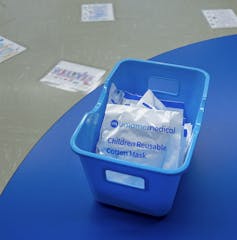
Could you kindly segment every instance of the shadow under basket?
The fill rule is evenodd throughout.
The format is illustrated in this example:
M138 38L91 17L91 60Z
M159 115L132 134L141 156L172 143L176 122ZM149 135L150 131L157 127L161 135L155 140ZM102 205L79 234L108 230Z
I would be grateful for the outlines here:
M79 155L84 170L90 186L96 200L100 202L126 209L156 216L162 216L167 214L172 207L179 183L182 175L189 165L201 126L208 89L209 79L209 74L200 69L195 68L145 60L127 59L116 64L104 83L102 91L97 103L93 109L83 117L71 139L71 148ZM185 156L183 163L179 168L172 170L157 168L142 165L97 154L95 151L97 142L99 138L101 125L103 120L109 93L109 90L112 83L116 85L118 89L141 95L143 95L149 88L160 100L182 103L187 121L193 125L193 129L191 141ZM110 180L110 174L115 174L122 177L128 175L135 180L138 184L125 184L119 181Z

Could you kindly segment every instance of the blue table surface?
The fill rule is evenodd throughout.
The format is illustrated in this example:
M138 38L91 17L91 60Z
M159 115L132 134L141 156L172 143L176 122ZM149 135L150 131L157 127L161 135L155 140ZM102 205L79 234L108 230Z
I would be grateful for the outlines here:
M237 158L236 129L237 117L236 107L237 99L237 35L233 35L192 44L151 58L154 60L202 68L209 72L211 77L208 98L202 127L190 167L183 177L171 212L165 218L156 218L103 205L95 202L91 193L79 159L71 150L69 142L71 136L82 116L94 106L100 93L101 87L97 89L75 105L60 119L49 130L32 149L10 181L0 198L0 239L4 240L13 239L128 239L237 239Z

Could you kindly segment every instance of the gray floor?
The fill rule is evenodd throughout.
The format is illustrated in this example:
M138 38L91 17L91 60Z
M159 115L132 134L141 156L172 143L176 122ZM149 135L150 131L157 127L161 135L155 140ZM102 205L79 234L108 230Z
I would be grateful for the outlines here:
M107 1L53 0L0 0L0 35L27 47L25 52L5 62L0 64L0 193L18 166L32 147L47 130L62 114L83 97L82 93L71 93L44 85L38 81L43 76L60 60L65 60L96 67L109 71L117 60L128 57L145 59L166 51L194 42L219 36L237 33L237 29L211 29L201 13L201 9L232 8L237 12L237 2L233 0L175 0L171 1L161 0L149 0L143 1L133 0L108 1L114 4L116 21L112 22L84 23L80 22L80 7L82 3L107 2Z

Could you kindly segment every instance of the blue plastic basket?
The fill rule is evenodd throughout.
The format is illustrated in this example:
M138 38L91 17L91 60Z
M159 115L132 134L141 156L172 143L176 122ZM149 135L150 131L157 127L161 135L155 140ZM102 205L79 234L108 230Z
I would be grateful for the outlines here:
M168 213L172 206L181 176L189 165L200 129L208 90L209 76L205 71L195 68L151 61L127 59L118 63L111 72L104 84L102 92L96 105L90 112L86 114L79 124L71 139L71 147L80 157L83 167L96 200L100 202L123 208L156 216L162 216ZM160 100L171 101L183 104L187 121L192 123L193 127L193 132L191 142L185 157L183 165L174 170L168 170L141 165L127 161L116 159L95 153L96 145L99 138L100 129L103 119L108 97L109 90L112 82L121 90L142 95L150 88ZM110 180L111 173L122 177L128 175L134 178L138 184L127 184L117 181Z

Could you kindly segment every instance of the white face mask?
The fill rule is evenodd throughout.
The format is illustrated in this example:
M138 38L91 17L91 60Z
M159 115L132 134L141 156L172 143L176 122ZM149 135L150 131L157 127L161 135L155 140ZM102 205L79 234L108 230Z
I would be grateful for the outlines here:
M142 108L138 106L129 106L113 104L107 104L104 119L101 128L100 137L97 146L97 153L136 163L167 169L174 169L178 167L181 161L180 160L183 156L183 111L155 110L147 108Z

